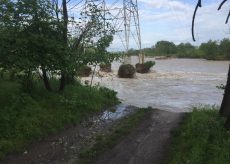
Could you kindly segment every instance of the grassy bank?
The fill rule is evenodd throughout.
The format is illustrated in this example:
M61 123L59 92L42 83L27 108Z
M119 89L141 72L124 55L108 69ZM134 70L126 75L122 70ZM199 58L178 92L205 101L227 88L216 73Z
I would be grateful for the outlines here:
M167 163L170 164L228 164L230 161L230 132L227 132L223 127L224 123L224 119L218 115L218 111L214 108L208 107L203 107L199 108L195 108L193 112L189 114L178 130L174 132L174 137L171 149L170 157Z
M10 152L20 151L27 145L34 141L41 139L50 134L62 129L68 125L75 124L91 114L99 112L106 108L106 107L114 105L118 103L118 99L116 97L116 92L103 88L83 86L79 84L68 86L63 93L51 93L42 88L42 84L37 84L33 91L30 94L22 92L19 84L15 82L1 80L0 83L0 150L0 159L4 158L5 155Z
M147 108L148 109L141 109L136 112L133 114L132 114L127 118L125 118L118 123L111 131L109 134L103 135L98 135L96 139L96 143L93 146L82 151L80 155L80 161L77 162L83 164L88 164L93 163L94 159L102 153L114 147L121 139L122 138L127 135L142 121L149 115L152 110Z

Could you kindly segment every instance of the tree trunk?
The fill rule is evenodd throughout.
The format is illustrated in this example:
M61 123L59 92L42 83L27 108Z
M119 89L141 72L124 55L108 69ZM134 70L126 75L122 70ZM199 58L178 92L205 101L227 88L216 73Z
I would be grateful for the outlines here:
M67 39L68 29L68 17L67 4L66 0L62 0L63 12L63 20L64 24L63 29L63 40L65 43L67 48L68 42L68 37ZM62 74L61 72L61 77L60 82L59 91L63 91L65 87L66 81L66 75L64 71L62 70L61 69Z
M29 69L25 72L25 76L23 78L22 82L23 90L28 93L32 93L31 92L33 89L33 80L32 73L31 69Z
M42 71L42 77L45 87L48 91L52 91L49 81L49 80L47 76L46 70L43 68Z
M65 87L66 82L66 78L64 73L62 73L61 76L60 82L59 91L63 91Z
M228 130L230 130L230 116L229 116L225 124L225 128Z
M229 118L230 116L230 64L229 67L228 76L227 83L225 89L225 91L221 106L220 110L219 112L222 116L227 117Z

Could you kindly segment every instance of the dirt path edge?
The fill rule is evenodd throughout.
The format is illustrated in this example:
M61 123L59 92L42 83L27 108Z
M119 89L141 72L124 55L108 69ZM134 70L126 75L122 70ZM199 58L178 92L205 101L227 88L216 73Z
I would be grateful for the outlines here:
M95 163L100 164L155 164L159 164L163 162L167 156L169 148L171 141L171 132L176 128L177 128L180 123L186 115L186 113L176 113L160 110L154 109L150 116L147 118L132 132L120 142L112 149L99 156L95 162Z

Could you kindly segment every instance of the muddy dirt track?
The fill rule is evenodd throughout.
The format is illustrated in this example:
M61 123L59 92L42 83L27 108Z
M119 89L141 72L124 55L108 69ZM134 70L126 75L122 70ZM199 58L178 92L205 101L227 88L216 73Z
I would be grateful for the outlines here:
M170 144L170 138L172 130L177 127L180 122L185 115L184 113L174 113L166 111L154 109L137 128L127 136L122 139L114 148L106 152L97 158L93 163L102 164L160 164L167 154L167 151ZM77 164L78 157L80 149L84 148L84 146L90 143L96 133L106 133L109 127L111 127L112 123L106 124L102 123L102 125L93 125L88 126L88 125L72 127L46 139L38 143L32 144L29 149L24 151L24 153L20 154L12 155L8 156L5 161L0 162L0 164Z
M156 110L151 113L145 121L140 124L130 135L126 137L117 145L111 150L106 152L105 154L101 155L95 163L100 164L158 164L162 162L167 154L167 152L170 142L171 131L178 126L182 119L186 115L183 113L174 113L160 110Z

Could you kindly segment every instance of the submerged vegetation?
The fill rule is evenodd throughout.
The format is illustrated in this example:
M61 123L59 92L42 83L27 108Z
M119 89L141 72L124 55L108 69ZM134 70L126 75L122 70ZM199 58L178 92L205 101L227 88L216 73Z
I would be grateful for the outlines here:
M133 65L129 64L122 64L119 68L118 72L118 76L122 78L133 78L136 72L136 71Z
M173 132L173 136L174 135L170 151L171 151L170 157L167 163L172 164L184 164L188 163L195 164L228 164L230 160L230 154L229 150L230 144L230 132L225 130L223 126L225 119L218 115L218 110L214 107L200 107L198 108L194 108L193 112L189 113L187 117L181 125L179 129Z
M140 73L147 73L151 70L149 69L155 65L155 61L148 61L142 64L138 63L135 65L136 69L137 72Z

